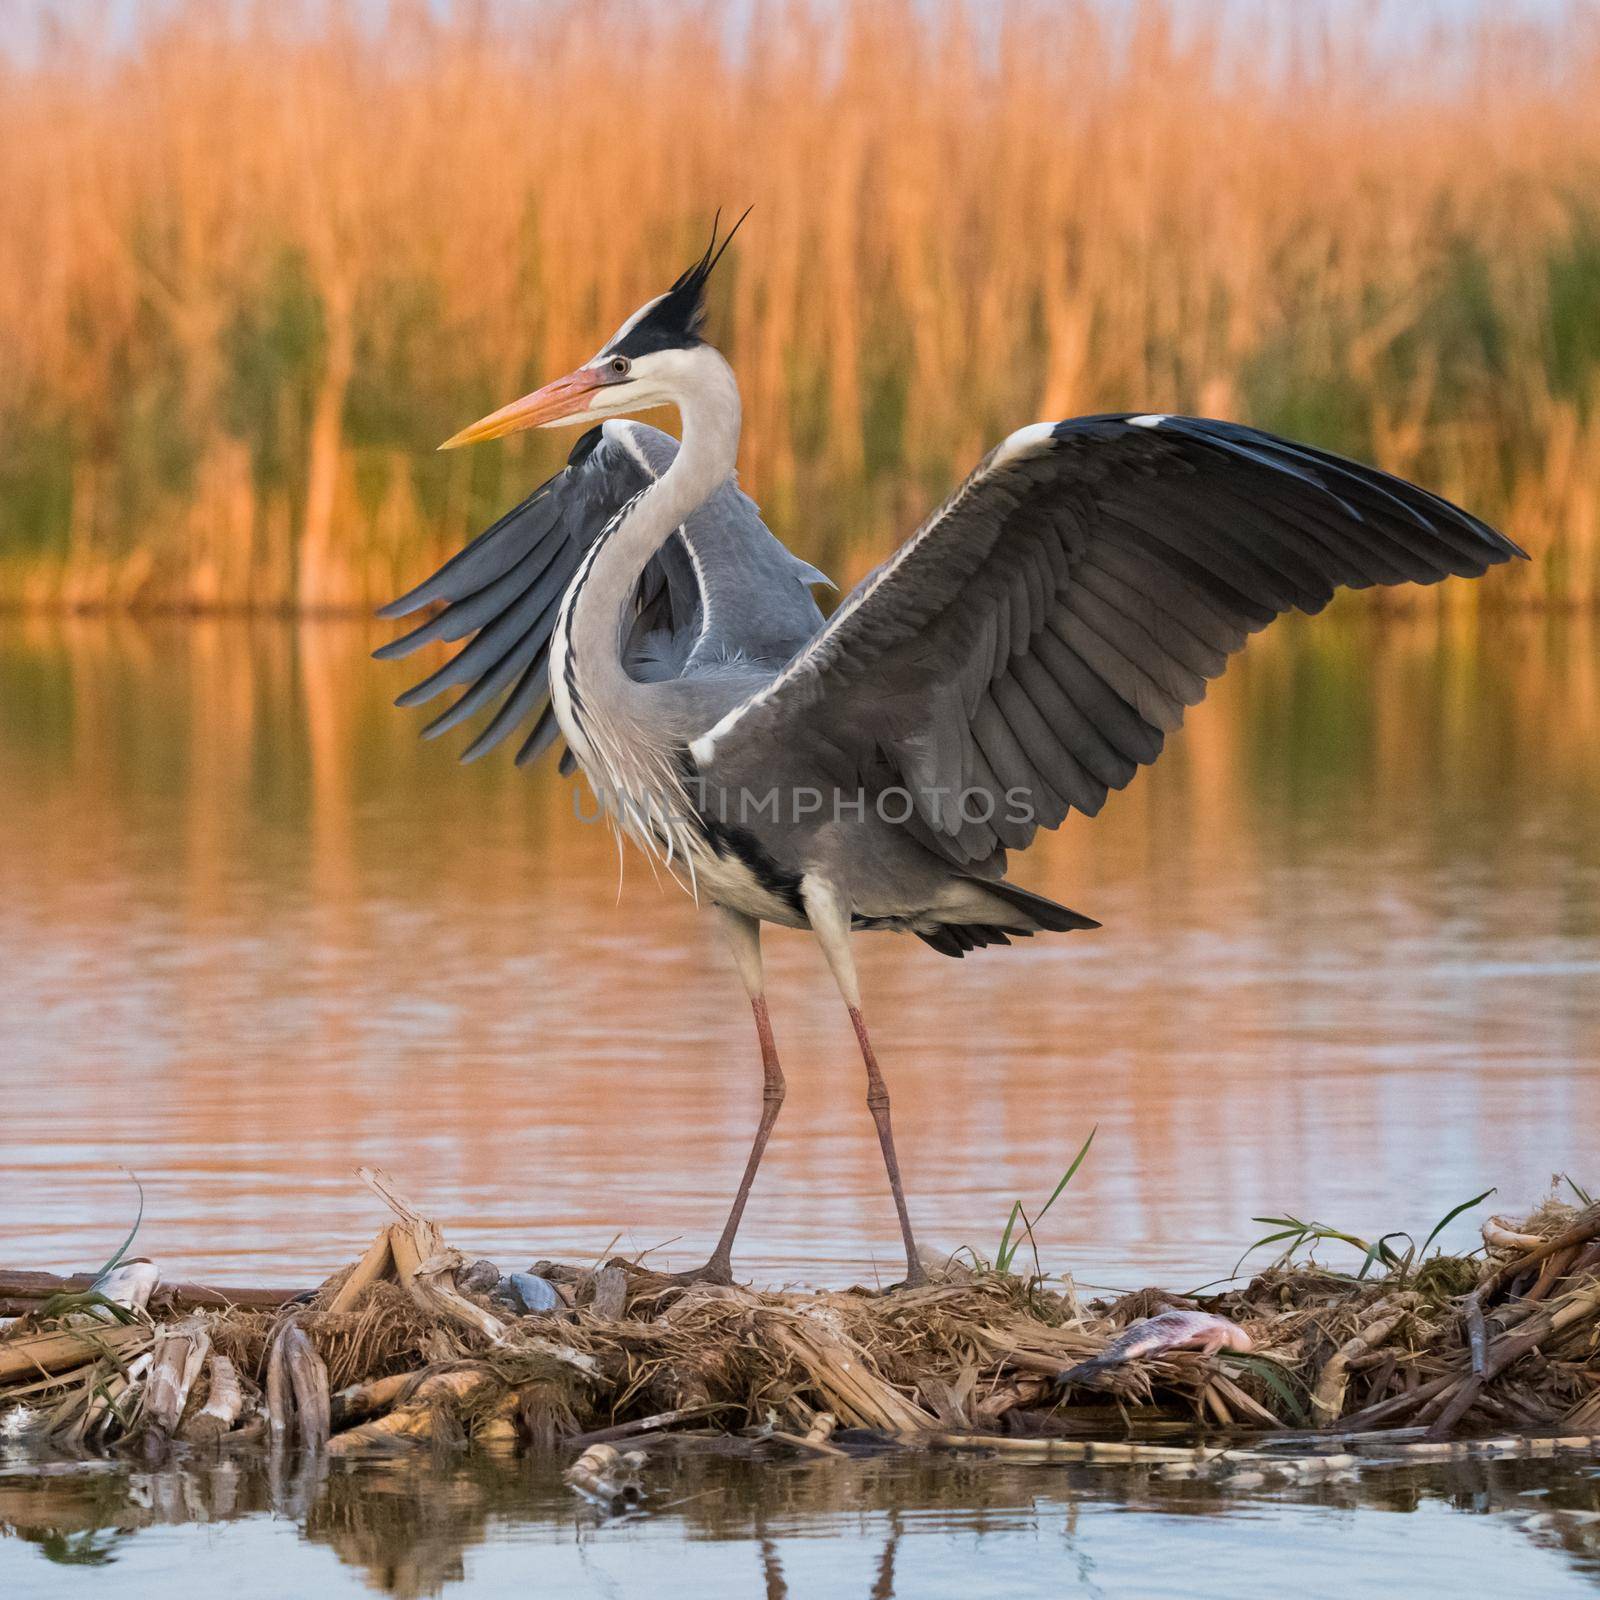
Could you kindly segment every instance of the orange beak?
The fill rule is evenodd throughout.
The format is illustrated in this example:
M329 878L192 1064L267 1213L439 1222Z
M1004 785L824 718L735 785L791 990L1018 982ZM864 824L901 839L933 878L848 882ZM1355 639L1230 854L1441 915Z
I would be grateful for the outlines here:
M594 369L580 368L505 406L455 434L438 448L445 450L501 437L516 431L549 425L586 409L590 398L605 383L602 375Z

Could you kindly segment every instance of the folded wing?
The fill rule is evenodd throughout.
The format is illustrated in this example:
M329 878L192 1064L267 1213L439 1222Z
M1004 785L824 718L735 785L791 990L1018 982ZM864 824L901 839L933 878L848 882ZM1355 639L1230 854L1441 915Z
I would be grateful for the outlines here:
M401 658L432 643L468 641L444 664L397 699L401 707L420 705L454 689L462 692L422 730L424 738L438 737L483 712L488 719L463 751L462 761L475 760L518 731L524 735L516 756L518 766L538 758L560 734L549 696L549 653L560 604L587 551L632 499L668 470L679 445L670 436L641 423L619 422L592 429L578 440L566 467L413 590L378 611L381 617L398 618L436 607L423 624L374 652L379 659ZM680 675L716 652L783 664L823 622L808 586L825 578L792 556L767 530L754 504L730 479L709 498L649 564L639 582L624 660L643 679Z

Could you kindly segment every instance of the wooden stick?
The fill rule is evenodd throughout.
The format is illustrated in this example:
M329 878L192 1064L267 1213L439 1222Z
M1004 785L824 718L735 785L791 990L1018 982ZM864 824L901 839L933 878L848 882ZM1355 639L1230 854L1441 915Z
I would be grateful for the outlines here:
M772 1429L766 1436L784 1443L803 1452L825 1458L839 1458L848 1459L848 1452L830 1443L825 1439L812 1439L809 1434L804 1436L776 1429Z
M1481 1375L1486 1373L1488 1354L1488 1340L1483 1308L1488 1297L1519 1275L1546 1258L1575 1244L1588 1244L1600 1231L1600 1202L1588 1207L1566 1228L1526 1254L1504 1264L1480 1284L1468 1295L1464 1309L1469 1335L1473 1371Z
M181 1282L160 1285L153 1298L158 1303L179 1310L239 1308L273 1310L307 1293L304 1288L220 1287ZM54 1295L86 1292L97 1280L94 1274L82 1273L65 1276L40 1271L0 1270L0 1316L26 1315Z
M1475 1369L1456 1381L1459 1385L1430 1429L1428 1437L1433 1442L1447 1437L1478 1397L1485 1384L1509 1366L1534 1350L1549 1337L1600 1308L1600 1284L1589 1290L1572 1295L1558 1307L1531 1318L1522 1331L1496 1341L1488 1353L1482 1370Z
M664 1430L685 1421L694 1420L727 1407L719 1404L708 1404L699 1406L670 1410L627 1422L577 1435L565 1442L572 1447L585 1448L591 1444L612 1442L616 1440Z

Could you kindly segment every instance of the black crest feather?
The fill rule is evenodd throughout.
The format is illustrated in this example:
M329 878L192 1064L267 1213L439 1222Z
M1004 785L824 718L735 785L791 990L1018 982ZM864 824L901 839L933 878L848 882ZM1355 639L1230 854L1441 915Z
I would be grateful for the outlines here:
M700 343L700 331L705 319L705 289L710 276L727 247L749 213L749 207L718 244L719 211L714 221L711 239L702 257L684 271L646 313L608 344L603 354L621 354L631 359L657 350L689 347Z

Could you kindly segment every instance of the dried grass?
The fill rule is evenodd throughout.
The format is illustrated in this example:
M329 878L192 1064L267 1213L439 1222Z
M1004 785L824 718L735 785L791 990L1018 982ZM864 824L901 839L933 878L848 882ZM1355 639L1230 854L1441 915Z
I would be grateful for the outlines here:
M62 8L36 51L0 66L0 589L13 602L321 607L385 598L521 494L554 456L539 442L439 459L431 447L463 422L578 359L695 252L717 205L757 207L716 292L715 328L739 367L747 403L746 480L785 533L847 577L861 573L999 436L1035 416L1122 408L1206 411L1271 425L1416 476L1505 525L1538 559L1494 584L1495 595L1580 601L1600 595L1600 29L1586 7L1533 26L1478 18L1446 31L1407 30L1398 3L1327 38L1285 6L1121 7L1025 0L999 5L714 0L664 8L631 0L534 7L171 2L112 28L94 7ZM1439 604L1480 605L1478 586L1444 585Z
M1510 1230L1541 1241L1365 1279L1283 1264L1202 1305L1241 1324L1254 1338L1253 1353L1212 1358L1178 1352L1116 1368L1060 1397L1057 1378L1172 1297L1154 1291L1091 1307L1038 1281L953 1268L945 1281L912 1292L780 1292L684 1285L618 1260L605 1267L622 1286L619 1315L595 1313L590 1269L548 1267L569 1302L567 1311L508 1320L482 1299L476 1325L443 1301L423 1305L391 1252L388 1272L339 1310L346 1273L279 1311L189 1311L184 1318L108 1330L79 1310L22 1319L0 1337L0 1402L48 1412L44 1426L56 1443L85 1449L144 1432L174 1437L207 1400L208 1382L195 1382L206 1349L229 1359L250 1396L265 1391L275 1438L331 1439L336 1454L422 1443L548 1443L580 1435L605 1440L686 1425L761 1436L813 1454L834 1452L833 1427L900 1439L1015 1435L1077 1439L1223 1427L1287 1436L1313 1425L1330 1433L1425 1429L1430 1440L1489 1429L1575 1434L1600 1420L1600 1204L1580 1211L1550 1205ZM148 1352L185 1378L176 1399L139 1365ZM434 1292L463 1295L437 1257L427 1273ZM261 1439L264 1427L246 1406L230 1438ZM375 1186L414 1225L418 1214L385 1183ZM1505 1232L1499 1218L1485 1230L1492 1242ZM157 1297L152 1319L175 1316Z

